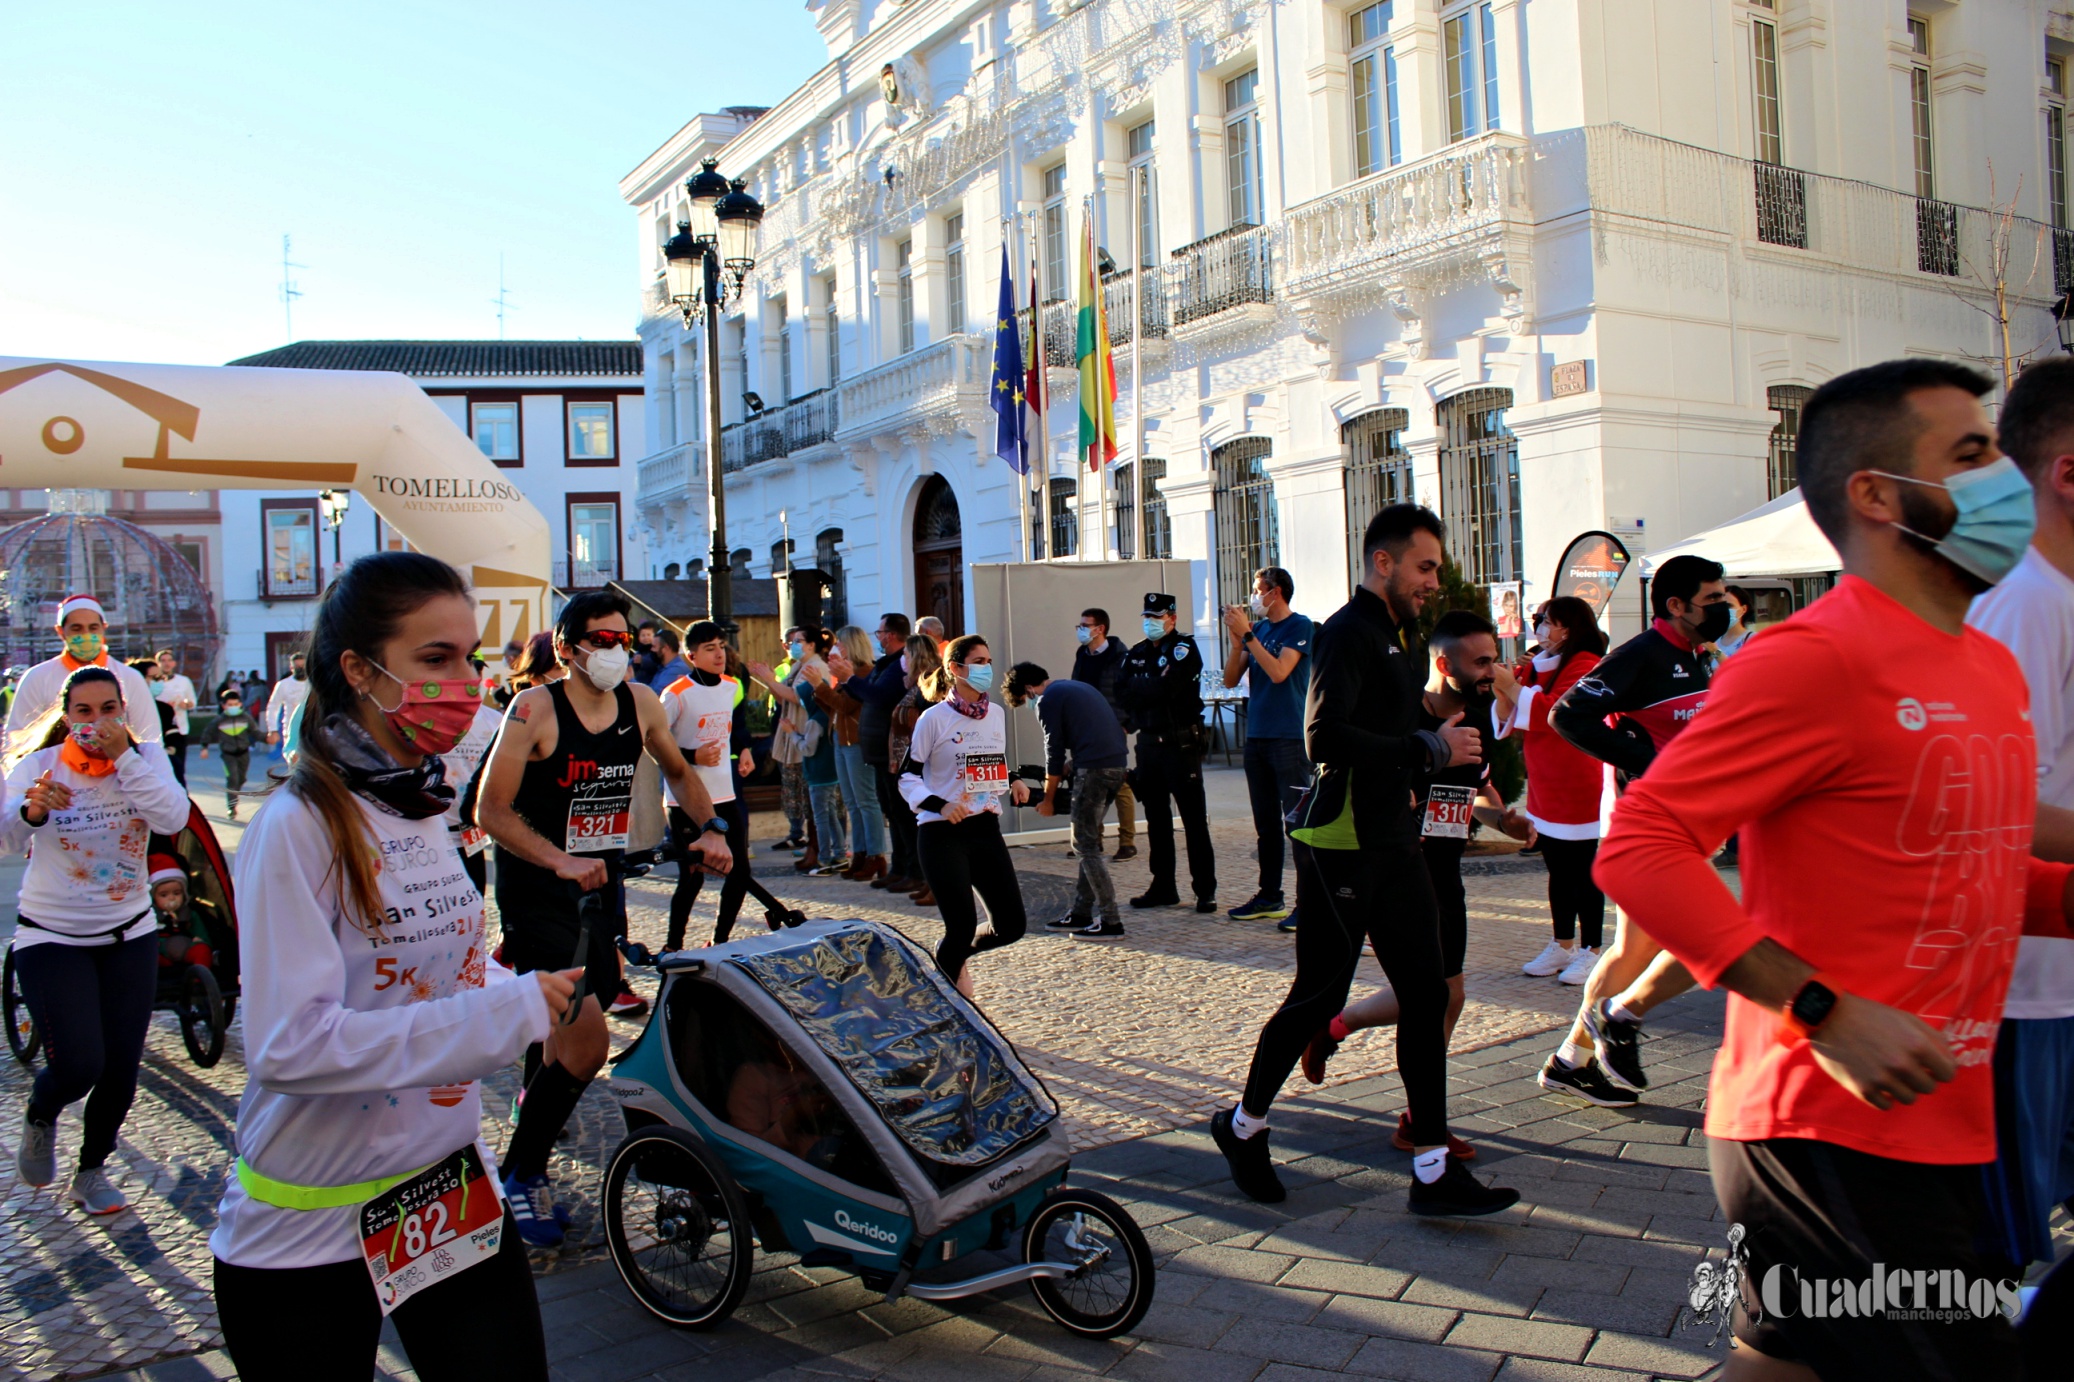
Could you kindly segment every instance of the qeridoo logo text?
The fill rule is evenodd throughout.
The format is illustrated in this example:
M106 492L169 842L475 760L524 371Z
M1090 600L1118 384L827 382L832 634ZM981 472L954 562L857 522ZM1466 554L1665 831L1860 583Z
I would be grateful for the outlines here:
M834 1216L836 1225L843 1229L890 1245L898 1242L898 1235L880 1226L852 1218L846 1210L838 1209Z
M468 479L421 479L375 474L373 478L377 494L418 499L457 500L480 500L491 499L517 503L521 496L514 486L503 482Z

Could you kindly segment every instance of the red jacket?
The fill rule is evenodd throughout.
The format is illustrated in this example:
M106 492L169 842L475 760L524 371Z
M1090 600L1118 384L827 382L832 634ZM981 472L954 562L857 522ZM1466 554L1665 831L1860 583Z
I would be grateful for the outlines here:
M1552 672L1538 673L1529 665L1523 667L1522 685L1535 687L1524 717L1515 717L1515 732L1523 732L1523 749L1527 772L1527 813L1540 825L1593 826L1590 838L1597 837L1604 778L1603 764L1566 741L1549 724L1549 713L1566 692L1601 662L1601 654L1580 651Z

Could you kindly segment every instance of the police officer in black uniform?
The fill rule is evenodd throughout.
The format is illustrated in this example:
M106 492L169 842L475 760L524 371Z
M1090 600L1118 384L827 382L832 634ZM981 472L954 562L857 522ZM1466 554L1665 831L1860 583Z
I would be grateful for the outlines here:
M1216 911L1214 854L1208 825L1202 767L1209 736L1202 720L1201 655L1193 637L1177 631L1176 600L1171 593L1147 592L1143 608L1145 638L1126 653L1116 679L1116 699L1127 729L1137 733L1137 767L1130 779L1144 813L1152 878L1147 893L1129 900L1136 909L1179 904L1170 802L1181 812L1197 913Z

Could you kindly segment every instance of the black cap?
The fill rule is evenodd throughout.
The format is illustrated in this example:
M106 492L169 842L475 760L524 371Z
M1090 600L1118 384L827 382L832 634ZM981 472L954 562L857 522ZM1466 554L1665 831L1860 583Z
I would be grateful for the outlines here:
M1174 595L1161 592L1147 592L1144 597L1143 610L1144 615L1157 616L1177 613L1177 601Z

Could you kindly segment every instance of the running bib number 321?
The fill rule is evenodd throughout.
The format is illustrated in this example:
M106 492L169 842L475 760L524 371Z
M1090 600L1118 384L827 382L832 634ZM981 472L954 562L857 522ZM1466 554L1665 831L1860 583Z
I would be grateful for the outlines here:
M384 1316L416 1293L494 1256L500 1247L504 1208L488 1178L476 1148L471 1145L366 1203L359 1215L364 1254Z
M1467 839L1476 790L1470 786L1436 784L1431 787L1421 831L1423 836Z
M581 800L572 803L566 825L567 851L573 854L598 853L623 850L627 847L630 821L629 803L623 799L596 802Z

